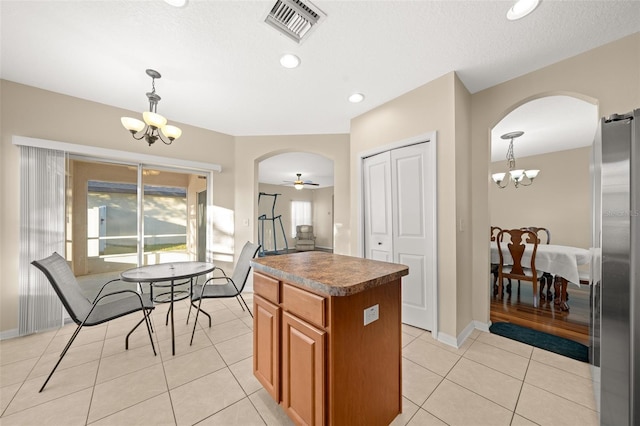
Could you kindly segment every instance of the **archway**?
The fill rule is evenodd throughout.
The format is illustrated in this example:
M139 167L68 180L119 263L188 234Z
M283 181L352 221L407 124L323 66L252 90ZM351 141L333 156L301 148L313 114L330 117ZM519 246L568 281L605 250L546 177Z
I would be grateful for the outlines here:
M513 153L517 163L516 169L539 169L540 173L534 180L516 188L512 182L502 189L489 178L489 217L491 225L507 229L536 226L551 230L551 243L587 249L592 246L592 204L590 166L591 160L591 149L598 122L598 108L594 101L579 95L578 94L543 94L526 99L510 108L495 124L491 130L491 160L489 173L508 172L508 165L505 159L509 139L501 139L501 135L520 130L525 134L513 141ZM492 322L505 320L573 339L585 344L589 344L589 327L590 309L588 289L572 288L572 308L568 313L555 308L553 301L546 297L537 308L533 307L532 287L524 283L498 303L494 297L490 303L490 317Z
M308 152L274 152L266 155L257 160L258 166L258 189L256 195L258 201L258 220L257 225L258 240L263 246L261 254L279 254L296 251L295 229L297 225L311 225L315 236L313 249L333 252L334 240L333 235L334 161L322 155Z

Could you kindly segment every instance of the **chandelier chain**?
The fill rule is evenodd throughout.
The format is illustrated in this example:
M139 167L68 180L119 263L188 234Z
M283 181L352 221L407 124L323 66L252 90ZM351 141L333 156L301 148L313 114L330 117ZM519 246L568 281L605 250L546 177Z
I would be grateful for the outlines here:
M515 169L516 164L513 149L513 139L511 139L507 152L506 157L507 160L509 165L509 170L511 170Z
M502 135L500 139L509 140L508 151L507 149L506 158L509 168L507 173L494 173L491 177L498 187L502 189L506 188L509 182L513 181L515 188L522 186L528 186L532 184L534 179L539 174L540 170L535 169L529 170L522 170L516 169L516 162L513 144L514 139L521 136L525 133L521 131L514 131Z

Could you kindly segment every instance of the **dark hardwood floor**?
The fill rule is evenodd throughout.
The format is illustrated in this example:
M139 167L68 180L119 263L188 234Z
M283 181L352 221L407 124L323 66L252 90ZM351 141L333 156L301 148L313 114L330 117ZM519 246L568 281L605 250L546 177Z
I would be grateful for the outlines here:
M570 339L589 346L590 291L589 287L584 285L579 288L573 284L569 284L567 290L569 297L568 303L570 311L561 311L553 301L539 301L539 307L533 307L532 286L530 282L521 282L518 291L518 282L514 280L511 295L505 291L503 300L492 295L491 299L490 318L492 322L508 322L545 332L558 336Z

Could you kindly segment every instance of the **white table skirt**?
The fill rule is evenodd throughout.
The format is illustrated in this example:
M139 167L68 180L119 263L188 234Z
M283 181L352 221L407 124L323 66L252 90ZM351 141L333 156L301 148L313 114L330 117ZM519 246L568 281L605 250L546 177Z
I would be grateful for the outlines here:
M539 244L536 254L536 270L547 272L553 275L558 275L575 284L579 284L580 280L578 268L578 265L588 264L591 260L592 255L590 251L586 249L574 247L548 244ZM532 244L527 244L522 259L522 266L529 267L533 248ZM496 241L491 241L491 263L499 264L499 255ZM509 264L513 262L512 258L505 243L502 247L505 263Z

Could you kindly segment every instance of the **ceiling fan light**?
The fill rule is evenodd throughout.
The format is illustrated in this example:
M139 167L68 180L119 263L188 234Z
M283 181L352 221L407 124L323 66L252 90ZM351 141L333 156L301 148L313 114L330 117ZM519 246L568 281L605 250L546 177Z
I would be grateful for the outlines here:
M161 128L166 125L167 121L168 120L161 115L150 111L144 111L143 114L143 118L146 124L153 127L157 128Z
M129 117L121 117L121 122L124 128L132 132L138 132L144 129L145 125L145 123L137 119Z
M304 184L302 183L296 183L298 182L294 183L294 188L297 190L302 190L304 188Z
M492 174L492 179L495 183L499 183L503 181L506 175L506 173L494 173L496 174Z
M165 136L171 140L174 140L180 138L182 131L181 129L175 126L171 125L166 125L162 127L161 126L161 130L164 135Z
M531 170L525 170L524 174L525 174L526 177L532 180L533 179L539 174L540 170L533 169Z

